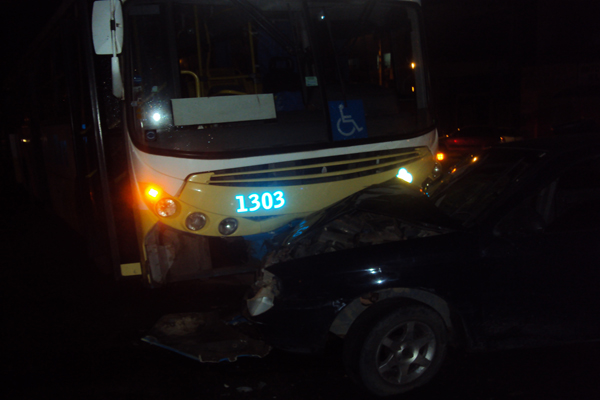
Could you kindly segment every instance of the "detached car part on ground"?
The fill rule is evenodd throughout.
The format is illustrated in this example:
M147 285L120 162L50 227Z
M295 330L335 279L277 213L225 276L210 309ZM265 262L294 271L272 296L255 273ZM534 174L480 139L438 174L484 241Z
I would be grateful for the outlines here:
M255 295L247 301L249 316L256 322L270 345L290 351L311 353L322 350L330 332L344 339L344 361L350 375L369 392L382 396L404 393L429 381L441 367L448 345L461 346L471 351L544 345L600 339L600 299L597 295L600 273L597 268L600 214L597 205L600 198L600 150L598 137L584 136L541 141L521 142L495 148L476 161L468 160L423 194L397 181L371 187L303 221L267 259L266 266L255 287Z

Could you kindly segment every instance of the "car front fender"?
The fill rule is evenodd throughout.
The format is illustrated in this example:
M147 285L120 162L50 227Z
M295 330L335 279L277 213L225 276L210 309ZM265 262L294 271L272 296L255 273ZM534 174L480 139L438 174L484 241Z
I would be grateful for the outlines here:
M403 300L415 303L425 304L437 312L441 316L450 331L452 328L452 323L450 309L447 302L437 295L426 290L414 288L389 288L384 290L373 291L354 299L338 313L331 326L329 331L338 336L343 337L347 334L353 322L366 310L370 307L384 300L393 299Z

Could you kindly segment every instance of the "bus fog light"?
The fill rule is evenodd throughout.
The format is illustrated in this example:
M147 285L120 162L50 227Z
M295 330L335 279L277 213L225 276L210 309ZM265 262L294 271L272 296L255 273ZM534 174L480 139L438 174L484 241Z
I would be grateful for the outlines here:
M205 226L207 219L205 215L202 213L197 212L190 214L186 219L185 224L188 229L193 231L197 231L201 229Z
M223 235L231 235L237 230L238 224L237 220L233 218L227 218L223 220L222 220L218 228L219 232Z
M163 198L158 201L156 205L156 210L157 214L163 217L167 217L171 216L175 214L177 210L177 206L174 200L167 198Z

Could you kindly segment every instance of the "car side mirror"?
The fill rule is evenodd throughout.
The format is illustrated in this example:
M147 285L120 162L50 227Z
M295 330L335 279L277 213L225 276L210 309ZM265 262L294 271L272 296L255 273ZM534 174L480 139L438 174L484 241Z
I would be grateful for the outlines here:
M497 224L494 230L494 235L499 236L515 236L519 237L528 236L544 232L545 226L546 225L543 217L531 207L519 207L508 214Z

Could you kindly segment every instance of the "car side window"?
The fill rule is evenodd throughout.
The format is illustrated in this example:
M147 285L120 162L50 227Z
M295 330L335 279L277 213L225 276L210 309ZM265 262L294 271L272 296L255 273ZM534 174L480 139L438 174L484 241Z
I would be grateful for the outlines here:
M548 223L546 215L544 212L544 205L548 203L548 199L550 191L549 188L545 188L535 195L529 196L504 216L496 225L494 229L494 234L501 236L514 236L518 237L527 236L543 232Z
M583 161L567 169L556 182L556 190L553 203L553 217L546 230L550 232L581 231L580 230L598 229L600 222L600 158L595 158Z
M558 179L545 186L535 194L526 198L496 225L495 230L496 234L504 234L527 235L544 232L553 233L598 229L600 225L600 158L594 158L582 161L570 167L561 174Z

